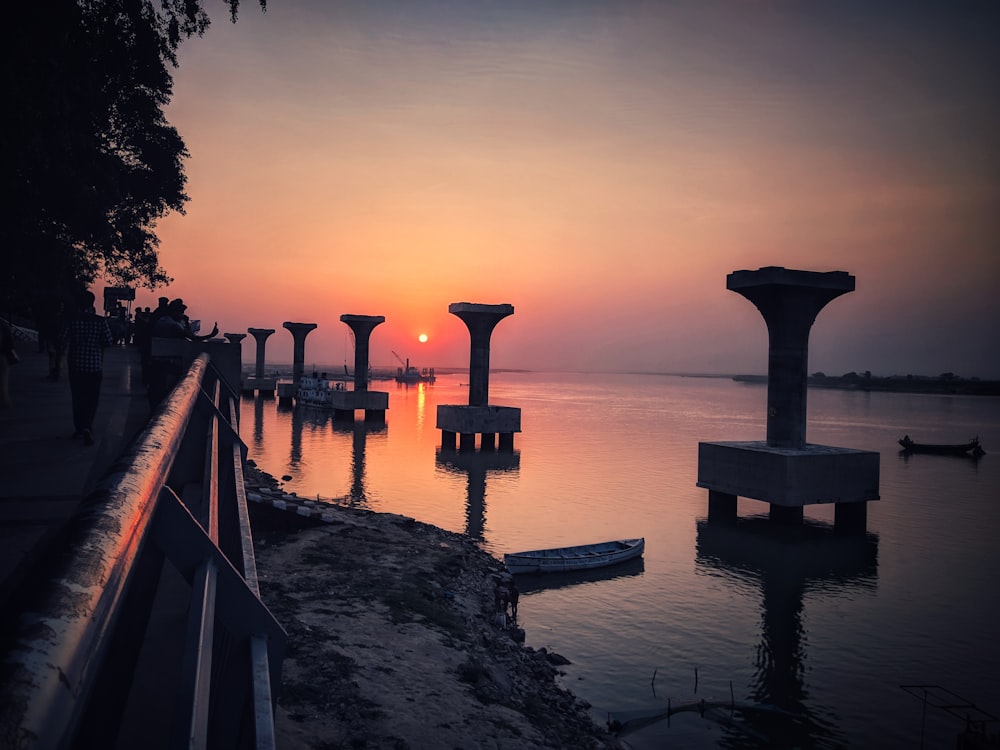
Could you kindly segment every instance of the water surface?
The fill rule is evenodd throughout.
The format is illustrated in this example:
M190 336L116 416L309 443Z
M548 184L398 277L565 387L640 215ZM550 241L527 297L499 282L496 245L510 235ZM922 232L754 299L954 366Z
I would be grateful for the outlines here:
M468 403L462 376L440 376L434 384L401 385L376 380L371 389L391 392L385 425L335 422L322 410L281 408L272 400L243 400L242 430L250 444L250 457L274 476L291 475L285 489L339 503L405 515L478 538L492 554L645 535L647 552L641 561L602 573L526 581L519 614L530 646L550 648L569 658L564 684L593 705L595 718L635 715L700 700L776 706L781 712L744 709L681 713L628 736L634 747L919 747L921 739L921 703L899 685L937 683L1000 716L1000 651L995 634L1000 607L1000 467L993 452L977 461L946 456L901 456L895 441L905 433L921 442L962 442L978 434L986 450L1000 450L1000 400L989 398L809 390L808 442L878 451L881 455L880 501L869 504L867 533L848 540L831 534L832 506L807 508L804 528L789 536L765 522L766 504L741 499L735 529L707 524L707 491L696 487L698 441L764 439L766 388L727 380L643 375L491 373L490 403L522 408L522 426L512 454L470 455L441 452L435 406ZM951 747L962 723L939 711L930 711L923 728L925 747Z

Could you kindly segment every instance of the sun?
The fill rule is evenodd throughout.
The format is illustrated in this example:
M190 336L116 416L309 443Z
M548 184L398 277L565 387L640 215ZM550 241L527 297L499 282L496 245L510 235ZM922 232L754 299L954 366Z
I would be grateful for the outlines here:
M419 342L424 343L428 342L428 335L425 333L421 333L418 337Z

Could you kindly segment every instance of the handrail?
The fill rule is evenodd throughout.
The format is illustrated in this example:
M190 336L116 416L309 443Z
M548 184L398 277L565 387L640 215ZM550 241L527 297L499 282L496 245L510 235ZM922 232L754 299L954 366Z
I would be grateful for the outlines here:
M260 601L246 511L242 472L245 447L238 439L237 406L218 380L207 354L199 354L148 425L84 502L70 526L67 545L33 609L19 621L14 648L7 654L0 681L0 740L21 747L71 747L100 738L102 746L113 745L130 722L145 721L150 710L173 711L165 720L173 726L181 716L199 716L203 723L199 739L183 728L173 746L213 746L211 738L249 736L246 747L273 748L271 685L232 687L262 676L276 684L285 633ZM156 666L156 650L147 648L153 624L170 591L166 566L180 573L190 587L191 610L197 609L193 596L204 596L202 639L183 648L202 660L203 668L192 670L202 689L180 683L191 670L178 667L175 694L199 696L197 706L152 707L138 698L143 685L164 680L164 674L143 674ZM240 547L230 560L200 523L201 514L185 508L189 501L186 489L192 476L209 478L211 485L194 494L217 499L209 515L220 525L232 526ZM211 633L219 629L243 654L236 661L211 652ZM212 571L207 581L194 576L193 567Z

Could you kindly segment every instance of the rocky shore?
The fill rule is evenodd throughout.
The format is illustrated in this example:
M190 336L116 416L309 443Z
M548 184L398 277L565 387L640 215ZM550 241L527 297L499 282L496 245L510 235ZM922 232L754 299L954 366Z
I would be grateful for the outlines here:
M615 739L591 720L587 704L556 684L559 655L523 645L523 633L513 623L500 624L494 610L494 580L503 570L502 563L478 547L475 540L400 516L312 503L282 493L274 479L250 466L247 484L262 599L289 634L275 719L279 748L453 748L500 749L615 748Z

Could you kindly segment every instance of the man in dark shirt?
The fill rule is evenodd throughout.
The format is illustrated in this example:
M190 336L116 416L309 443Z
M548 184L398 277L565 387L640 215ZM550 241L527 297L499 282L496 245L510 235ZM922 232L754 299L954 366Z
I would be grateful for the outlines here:
M85 445L94 445L92 429L99 398L103 374L103 350L114 342L107 321L94 312L95 295L86 290L81 296L78 309L70 319L63 333L62 348L67 351L67 367L71 391L75 437L83 438Z

